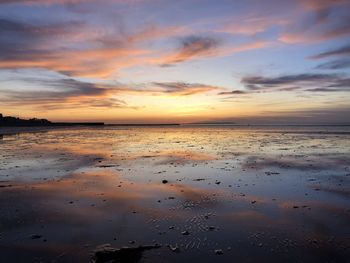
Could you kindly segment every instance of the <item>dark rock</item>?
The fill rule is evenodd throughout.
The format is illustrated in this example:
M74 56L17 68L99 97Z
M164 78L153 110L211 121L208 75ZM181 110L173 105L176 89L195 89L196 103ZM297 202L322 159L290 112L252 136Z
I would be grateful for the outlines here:
M214 250L215 255L223 255L223 250L221 249L216 249L218 250Z
M137 247L127 247L119 248L119 249L111 247L110 244L106 244L99 246L93 251L94 253L93 258L93 262L98 263L117 262L130 263L134 263L139 262L142 257L143 252L147 250L156 249L161 247L161 246L157 244L153 245L145 245Z
M33 235L32 234L30 238L33 239L38 239L42 238L42 235L34 234Z
M213 231L217 228L214 226L209 226L208 229L209 231Z
M0 188L11 187L13 186L10 184L7 185L0 185Z

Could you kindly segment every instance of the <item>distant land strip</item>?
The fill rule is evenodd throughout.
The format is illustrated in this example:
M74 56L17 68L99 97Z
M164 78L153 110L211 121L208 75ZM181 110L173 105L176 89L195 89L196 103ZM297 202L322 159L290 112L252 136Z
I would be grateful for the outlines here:
M102 122L52 122L48 120L44 119L39 119L35 118L29 119L27 120L9 116L3 116L0 112L0 127L42 127L63 126L102 126L105 124Z
M138 123L132 124L134 123L128 123L124 124L105 124L105 126L179 126L182 124L176 123L165 123L161 124L155 123L149 123L151 124L144 123L136 124Z

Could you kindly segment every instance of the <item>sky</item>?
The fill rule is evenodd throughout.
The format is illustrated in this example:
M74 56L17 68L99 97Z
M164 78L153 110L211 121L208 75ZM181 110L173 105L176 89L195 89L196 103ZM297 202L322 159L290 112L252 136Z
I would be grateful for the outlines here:
M308 124L350 123L350 0L166 0L0 0L0 112L10 116L46 118L53 121L103 121L107 123L177 123L210 122Z

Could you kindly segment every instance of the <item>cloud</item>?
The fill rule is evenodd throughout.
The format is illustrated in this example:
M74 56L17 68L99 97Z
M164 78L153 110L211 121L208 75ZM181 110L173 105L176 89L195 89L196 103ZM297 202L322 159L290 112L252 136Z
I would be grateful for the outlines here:
M218 95L238 95L247 94L247 92L242 90L235 90L231 91L227 91L218 93Z
M285 26L291 23L288 19L270 16L266 17L267 16L260 16L256 14L254 16L244 17L239 17L238 19L234 19L227 22L224 22L222 26L215 30L218 32L239 35L253 36L259 33L264 32L274 27L279 26Z
M316 67L318 69L323 69L336 70L341 69L350 68L350 60L348 59L340 59L342 60L337 60L328 62L321 64Z
M77 40L77 35L79 35L79 31L84 30L84 23L76 21L62 22L49 25L45 24L34 25L29 23L18 21L0 18L0 58L3 60L9 60L29 57L31 55L47 55L49 50L66 44L67 37L72 44ZM57 43L59 40L61 43Z
M108 28L96 25L93 26L83 22L76 21L64 22L57 24L32 24L6 19L0 19L0 69L35 68L42 68L47 69L71 76L106 78L119 71L128 67L158 63L162 55L159 50L154 50L138 47L142 44L159 39L180 34L184 31L182 27L158 27L150 25L140 28L135 32L126 32L123 28L113 26Z
M174 82L154 82L153 85L162 89L158 90L153 90L153 92L158 92L179 96L191 96L189 95L208 93L208 92L215 91L224 90L224 88L208 85L196 83Z
M249 85L261 85L265 87L272 87L280 85L289 84L293 84L299 82L312 82L316 81L333 79L334 77L333 75L319 74L300 74L296 75L286 75L277 77L267 78L269 77L255 76L251 76L245 77L242 79L242 83ZM254 90L253 86L249 88Z
M46 69L58 72L70 77L81 77L108 78L124 69L136 66L169 66L190 60L207 57L228 55L233 53L262 48L270 45L265 41L254 40L243 44L232 46L224 46L216 37L202 36L194 36L180 37L191 33L191 28L182 26L156 26L152 24L147 24L134 29L128 28L122 23L105 25L82 20L65 21L52 23L24 22L20 20L8 19L0 19L0 69L10 69L29 68ZM178 50L167 52L159 48L154 48L152 44L165 39L175 37L179 42Z
M221 56L253 49L263 48L270 45L263 41L254 41L232 47L220 45L220 41L213 37L195 36L180 38L180 47L174 52L167 53L158 49L152 49L148 43L162 39L181 35L188 32L186 28L179 26L162 27L151 25L147 25L134 32L128 32L122 26L103 28L97 25L93 26L81 21L71 21L49 24L33 24L7 19L0 19L0 69L36 68L52 70L71 77L84 77L107 78L129 67L145 65L157 65L168 66L195 59L213 56Z
M187 40L182 42L180 49L174 52L162 56L153 60L153 64L155 63L163 67L170 67L182 62L203 58L216 57L221 57L234 54L235 53L264 48L271 46L271 42L259 40L255 40L245 43L233 46L227 45L221 45L221 42L213 38L199 37L191 38L186 38Z
M350 55L350 45L349 45L336 49L324 52L310 57L310 58L315 59L319 59L331 57L338 56L346 56Z
M17 4L36 5L44 5L63 4L74 4L81 3L98 2L95 0L0 0L0 4ZM142 0L104 0L105 2L118 3L124 4L142 2Z
M350 90L350 78L339 78L337 79L332 83L328 85L328 87L333 88L348 88L346 89Z
M213 31L248 37L255 37L260 33L265 33L269 30L278 34L278 40L288 44L303 43L309 43L325 41L332 39L349 36L350 32L349 27L350 21L348 16L341 13L347 10L350 12L350 2L346 0L336 0L332 1L318 0L301 0L297 1L292 1L288 2L289 8L288 12L284 11L287 6L286 1L282 1L280 6L276 2L275 13L270 11L266 13L263 8L259 8L258 12L254 11L228 19L224 19L218 27ZM259 35L264 36L264 34Z
M287 32L282 33L279 39L280 41L291 44L302 43L309 43L326 41L339 38L346 37L350 35L350 26L349 28L350 21L342 22L344 23L339 23L335 25L328 26L328 28L319 28L316 30L298 30Z
M44 88L40 90L35 91L31 90L27 90L18 91L10 89L2 89L1 92L3 98L0 102L4 105L20 106L29 105L47 109L75 108L82 107L93 107L91 108L104 107L108 108L115 107L129 107L124 101L110 97L118 87L112 87L100 86L97 84L79 81L72 79L50 79L29 78L21 80Z
M18 91L4 85L0 88L0 104L6 106L29 106L34 108L48 110L78 108L120 108L139 109L142 105L129 105L127 102L120 98L124 95L167 96L190 96L200 94L205 94L214 91L223 91L224 88L198 83L174 82L155 82L143 84L129 84L117 83L113 84L103 83L95 83L82 81L71 78L35 77L25 77L16 76L7 80L11 82L14 78L18 82L26 84ZM36 90L26 87L30 83L30 87L35 86Z
M331 8L337 6L348 5L350 1L346 0L300 0L300 1L303 5L305 8L316 11Z
M219 44L219 42L217 39L209 37L197 36L190 36L181 39L180 46L178 50L174 54L170 55L167 59L163 64L163 66L167 66L173 64L183 62L192 59L204 57L211 55L216 51Z
M296 20L293 21L290 26L284 29L279 38L280 41L291 44L302 43L312 43L326 41L346 37L350 35L350 31L349 27L350 21L350 17L341 13L350 12L350 2L346 0L336 0L332 1L328 0L300 0L302 6L306 12Z
M284 75L276 77L250 76L243 77L241 81L244 85L246 89L252 92L261 92L284 91L296 91L294 90L313 92L331 92L342 91L342 92L350 90L350 83L349 78L344 77L334 74L306 74Z
M346 0L300 0L304 8L307 10L313 11L316 15L315 24L327 22L331 13L332 9L348 5L350 3Z
M308 58L315 59L325 59L329 58L338 57L338 59L321 64L316 67L318 69L325 69L336 70L341 69L350 68L350 61L348 57L349 57L350 53L350 45L348 45L339 48L320 53L316 55L310 57Z

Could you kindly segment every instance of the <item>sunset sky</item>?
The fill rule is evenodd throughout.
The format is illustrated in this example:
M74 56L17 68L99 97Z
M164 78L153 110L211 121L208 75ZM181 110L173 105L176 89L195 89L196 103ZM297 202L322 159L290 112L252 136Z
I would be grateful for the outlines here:
M55 121L103 121L109 123L229 122L244 123L350 123L350 0L181 0L0 0L0 110L4 115L45 118Z

